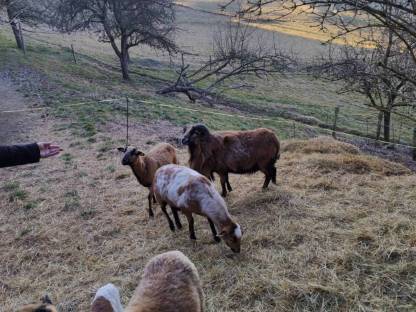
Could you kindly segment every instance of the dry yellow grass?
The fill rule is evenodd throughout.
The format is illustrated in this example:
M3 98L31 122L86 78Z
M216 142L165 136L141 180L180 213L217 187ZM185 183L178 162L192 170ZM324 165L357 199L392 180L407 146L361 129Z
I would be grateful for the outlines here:
M72 138L68 132L53 132L54 123L31 135L49 138L63 143L67 155L27 167L9 169L2 172L0 199L2 203L0 229L0 293L1 311L11 311L21 304L35 301L47 292L62 311L87 311L95 290L105 283L112 282L120 287L124 304L128 301L139 279L145 263L156 254L174 249L184 252L197 265L204 287L207 311L294 311L411 310L415 308L416 238L416 177L399 165L356 153L356 148L325 138L302 142L284 142L284 151L278 165L278 185L264 192L260 191L263 175L230 176L235 190L227 199L230 212L242 225L244 232L241 255L234 255L222 244L213 244L208 224L203 218L196 218L197 243L190 242L186 229L171 234L161 210L156 207L156 218L149 221L146 209L146 190L138 185L129 169L120 165L120 156L114 149L122 139L122 127L115 122L102 128L94 143ZM132 130L132 141L145 150L148 143L163 140L168 136L180 134L182 130L165 123L151 123L136 125ZM19 181L18 189L27 192L26 198L17 196L12 181ZM187 150L180 150L180 161L186 164Z
M294 153L294 152L306 154L318 153L331 154L359 154L359 149L353 145L346 143L340 142L328 137L322 136L307 140L289 140L282 143L282 152L287 153L287 152Z

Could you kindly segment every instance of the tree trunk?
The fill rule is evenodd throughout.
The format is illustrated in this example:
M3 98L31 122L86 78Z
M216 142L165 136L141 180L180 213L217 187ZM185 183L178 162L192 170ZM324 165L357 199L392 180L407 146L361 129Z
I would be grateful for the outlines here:
M128 48L127 43L127 38L126 36L122 36L121 39L121 49L120 60L123 78L125 80L130 80L129 71L129 61L130 61Z
M389 111L385 111L384 114L384 141L389 142L390 140L391 116L391 112Z
M122 75L124 80L130 80L129 71L129 62L128 55L122 53L120 57L120 62L122 71Z
M381 133L381 129L383 117L383 112L380 111L378 115L378 119L376 133L376 139L377 141L380 140Z
M131 60L129 51L127 49L127 58L129 65L131 62Z
M7 10L8 18L10 22L11 27L16 41L17 47L18 49L23 50L24 48L24 47L18 25L15 20L12 11L8 5Z

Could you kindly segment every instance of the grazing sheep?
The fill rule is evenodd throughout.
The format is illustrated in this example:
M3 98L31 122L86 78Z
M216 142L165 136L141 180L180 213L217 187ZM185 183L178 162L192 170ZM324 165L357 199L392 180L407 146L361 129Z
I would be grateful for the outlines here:
M121 164L130 166L139 183L145 187L149 188L148 202L149 206L149 216L153 218L154 214L152 208L152 200L153 198L150 191L156 170L162 166L169 164L178 164L175 147L167 143L161 143L154 147L146 154L134 148L118 148L119 151L124 152L124 156Z
M177 311L190 312L203 312L203 294L201 284L197 270L192 262L182 253L178 251L171 251L157 256L151 259L144 269L143 277L135 291L133 296L124 312L173 312ZM111 283L99 289L92 304L92 312L123 312L120 302L120 296L118 290Z
M275 134L269 129L261 128L250 131L228 131L211 133L205 125L195 125L184 136L182 143L189 146L190 158L189 163L191 168L199 172L209 178L214 171L220 175L222 190L222 197L227 195L227 186L229 191L231 188L228 181L228 173L234 173L238 174L253 173L261 170L265 175L265 180L262 188L267 188L271 181L276 184L276 172L275 163L280 157L280 143Z
M57 312L57 310L55 306L53 306L51 301L48 296L46 296L41 299L41 303L36 304L32 304L26 305L18 309L17 312Z
M227 209L225 201L219 194L212 183L208 179L192 169L186 167L175 165L166 165L157 170L153 184L153 188L154 194L168 220L171 230L174 231L175 227L166 210L166 205L169 204L171 208L177 225L179 220L177 213L179 210L188 218L190 237L192 239L196 239L195 235L193 213L207 217L214 237L214 240L218 242L221 236L227 245L235 252L240 252L240 245L242 233L239 225L233 221ZM220 232L219 238L217 235L217 228Z

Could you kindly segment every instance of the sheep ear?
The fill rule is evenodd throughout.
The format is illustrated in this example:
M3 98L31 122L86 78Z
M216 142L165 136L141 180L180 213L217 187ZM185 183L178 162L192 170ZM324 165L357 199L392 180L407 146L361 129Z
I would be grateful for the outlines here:
M183 134L185 134L187 130L187 126L184 126L183 129Z
M135 155L140 156L145 156L145 155L142 151L136 150L135 153Z
M127 148L123 147L119 147L116 149L120 152L124 152L122 153L126 152Z
M227 235L227 232L224 230L222 230L221 233L217 234L218 237L222 238Z

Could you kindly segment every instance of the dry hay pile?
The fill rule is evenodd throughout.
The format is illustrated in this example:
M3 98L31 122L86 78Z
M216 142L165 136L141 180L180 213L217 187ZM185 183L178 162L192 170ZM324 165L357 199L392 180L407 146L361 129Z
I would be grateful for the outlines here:
M0 301L4 303L4 311L9 311L20 304L36 300L47 291L63 311L87 311L95 289L109 281L120 287L124 303L128 301L140 277L144 265L152 256L168 250L179 249L191 258L199 270L204 286L207 311L284 311L415 310L416 288L416 176L400 165L360 154L353 146L324 138L284 142L282 157L278 164L278 185L264 192L260 191L263 175L230 176L234 190L227 199L231 213L242 225L244 232L241 255L234 255L222 244L213 244L207 221L196 217L197 242L189 242L187 228L171 234L164 216L156 206L156 219L149 221L146 209L146 190L139 187L129 170L119 164L120 156L112 150L104 150L97 142L95 148L76 146L71 161L63 157L35 167L7 171L7 178L20 182L19 187L27 192L26 196L15 198L16 187L9 182L3 182L0 200L4 203L0 213L0 264ZM183 149L180 153L182 163L186 164L187 152ZM33 201L38 203L32 207L27 204ZM145 146L145 141L138 140L139 145Z

